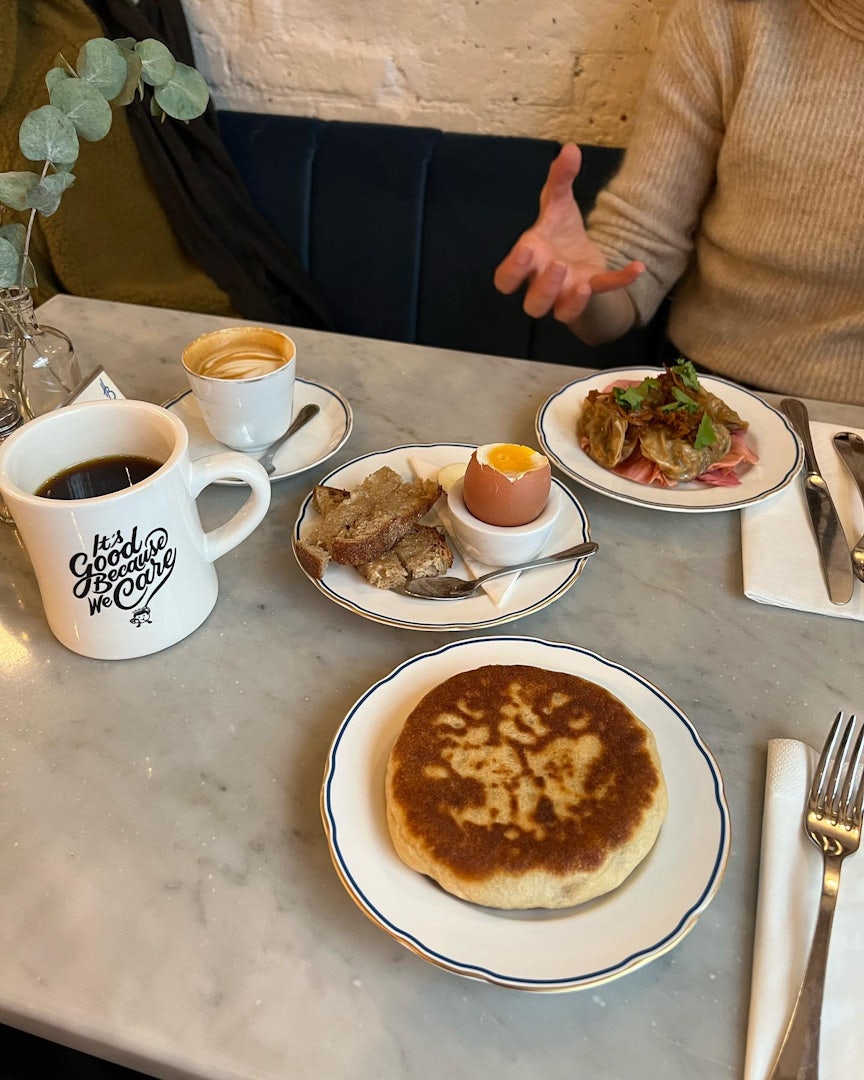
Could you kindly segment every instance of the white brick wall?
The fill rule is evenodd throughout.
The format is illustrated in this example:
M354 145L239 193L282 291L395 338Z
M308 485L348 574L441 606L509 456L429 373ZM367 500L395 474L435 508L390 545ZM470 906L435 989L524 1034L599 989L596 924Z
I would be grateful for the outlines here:
M217 108L436 126L451 131L522 135L624 146L628 127L663 20L674 0L183 0L198 64L210 84Z

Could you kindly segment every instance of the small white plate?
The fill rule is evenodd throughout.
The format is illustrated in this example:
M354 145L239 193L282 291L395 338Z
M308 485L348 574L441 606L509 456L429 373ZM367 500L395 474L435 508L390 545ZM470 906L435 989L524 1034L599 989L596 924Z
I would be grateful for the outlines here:
M353 413L350 405L338 392L323 384L297 377L295 382L294 403L295 414L308 403L317 403L321 411L286 443L278 452L274 461L275 470L270 479L275 482L300 473L327 460L347 441L353 426ZM189 436L189 451L192 460L230 449L210 435L196 401L191 392L168 406L185 423ZM217 481L218 484L233 485L241 482L232 480ZM262 452L251 457L261 458Z
M336 603L366 618L392 626L420 630L460 630L494 626L514 620L547 606L570 588L583 571L585 560L526 571L508 590L499 605L483 592L463 600L443 602L407 596L372 586L353 567L330 563L322 580L309 578L318 589ZM363 456L343 465L321 480L319 484L352 489L367 476L383 466L388 466L408 480L414 477L409 464L411 459L419 459L439 467L456 462L467 462L475 446L470 444L440 443L407 445ZM575 496L557 480L553 480L561 497L561 511L542 554L550 554L590 539L588 518ZM294 530L294 539L305 536L318 518L310 493L302 505ZM470 577L458 553L454 552L452 575Z
M724 401L749 423L748 442L760 459L755 465L743 464L739 469L741 484L735 487L715 487L693 481L669 489L642 484L597 465L580 447L576 433L576 425L585 398L591 389L602 391L615 381L623 378L637 380L663 373L657 369L625 368L604 371L570 383L549 397L539 409L535 425L539 442L547 455L564 473L593 490L630 504L675 512L696 513L732 510L764 501L785 488L795 478L803 463L803 451L789 423L784 416L756 395L726 380L699 375L700 382Z
M407 660L366 692L347 714L332 742L324 774L321 807L333 864L353 900L373 922L419 956L450 972L516 989L547 992L582 989L608 982L638 968L673 948L692 928L717 891L726 866L730 841L729 813L719 768L688 718L668 697L645 679L617 663L576 646L530 638L493 636L459 641ZM400 861L393 847L387 826L384 787L388 755L410 711L428 691L451 675L487 664L525 664L569 673L598 683L618 698L654 732L668 790L669 808L657 841L646 859L616 890L576 907L554 911L498 911L461 901Z

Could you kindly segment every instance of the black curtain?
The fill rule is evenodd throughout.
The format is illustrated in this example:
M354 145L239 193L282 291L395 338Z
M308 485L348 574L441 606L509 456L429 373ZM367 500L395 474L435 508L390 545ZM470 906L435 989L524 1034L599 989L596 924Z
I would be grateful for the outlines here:
M168 118L164 123L150 114L149 103L136 98L125 110L142 161L174 230L189 255L226 292L239 315L249 319L335 330L321 293L291 250L277 237L252 204L246 189L221 140L216 113L211 101L204 115L186 124ZM164 43L179 62L195 66L188 28L180 0L140 0L134 5L125 0L86 0L104 26L107 38L154 38Z

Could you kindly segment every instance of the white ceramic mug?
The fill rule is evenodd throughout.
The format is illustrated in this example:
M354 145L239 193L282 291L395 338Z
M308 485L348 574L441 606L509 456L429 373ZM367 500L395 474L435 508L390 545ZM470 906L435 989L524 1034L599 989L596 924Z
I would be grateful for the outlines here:
M286 431L292 419L296 363L296 347L290 337L280 331L267 327L237 326L202 334L184 348L182 359L189 383L207 427L216 439L233 449L251 453L263 451Z
M191 462L186 427L173 413L143 401L120 400L74 404L26 423L0 446L0 489L31 559L50 628L59 641L73 651L96 659L124 659L152 654L185 638L205 620L215 605L219 586L213 562L245 539L263 519L270 504L271 484L262 466L242 454L228 452ZM35 494L49 479L80 463L133 456L160 463L150 475L131 486L97 497L58 499ZM244 505L228 522L207 533L202 527L196 505L197 495L210 483L227 478L243 480L252 490Z

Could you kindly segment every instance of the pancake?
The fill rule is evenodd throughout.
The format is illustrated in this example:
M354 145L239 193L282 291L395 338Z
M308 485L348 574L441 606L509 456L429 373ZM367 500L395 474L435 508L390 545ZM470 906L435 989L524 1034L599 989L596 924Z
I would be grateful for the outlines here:
M620 700L598 685L569 674L521 665L491 665L454 675L431 690L410 713L389 757L385 781L388 825L397 854L409 867L431 877L450 893L474 903L501 909L570 907L615 889L648 854L658 834L667 809L667 793L653 735Z

